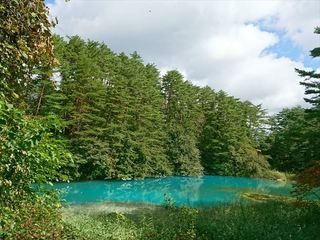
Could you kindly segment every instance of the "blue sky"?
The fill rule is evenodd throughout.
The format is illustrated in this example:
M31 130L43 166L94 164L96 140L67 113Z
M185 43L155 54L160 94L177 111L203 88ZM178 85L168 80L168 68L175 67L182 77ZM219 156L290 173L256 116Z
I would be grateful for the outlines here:
M309 56L309 52L307 52L300 46L293 42L290 38L286 37L286 31L283 29L281 30L266 26L263 20L258 20L260 21L253 22L251 23L259 27L262 31L266 31L277 35L279 39L279 42L268 48L264 50L264 53L271 53L275 54L279 57L287 57L295 61L301 61L303 62L305 67L312 68L314 69L319 68L320 59L315 59ZM54 4L56 0L46 0L44 1L48 4ZM278 20L274 17L272 21L276 21ZM76 1L78 0L74 0L72 1Z
M305 67L314 69L319 68L320 64L320 59L312 58L309 54L309 50L305 50L300 46L296 44L293 40L289 38L286 34L287 33L285 29L278 29L266 25L262 19L258 21L250 23L253 24L260 28L263 31L269 32L278 36L279 41L275 44L265 49L264 52L266 54L275 54L279 57L285 57L289 58L294 61L299 61L303 62ZM272 21L278 21L275 17Z
M208 85L217 90L223 90L244 100L249 100L256 104L261 104L270 112L277 112L282 108L305 104L303 100L305 90L299 84L300 79L294 70L306 68L319 69L320 61L309 56L309 51L315 47L319 46L320 38L313 33L315 26L320 23L320 1L314 0L287 1L281 0L266 1L261 0L195 1L172 0L168 1L133 0L129 1L93 0L46 0L53 16L58 18L59 22L58 26L54 29L55 33L62 35L78 35L84 38L105 42L115 53L124 52L129 54L136 50L146 62L156 63L162 74L171 69L179 69L185 77L200 86Z

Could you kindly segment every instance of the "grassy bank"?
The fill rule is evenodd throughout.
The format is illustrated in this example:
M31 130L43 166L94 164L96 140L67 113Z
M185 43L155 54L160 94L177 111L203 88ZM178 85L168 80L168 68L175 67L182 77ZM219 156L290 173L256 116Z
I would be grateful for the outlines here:
M261 178L272 180L283 182L293 182L294 180L295 174L287 172L282 172L275 170L270 169L263 172L259 175L256 177Z
M277 202L266 202L247 205L241 205L237 204L198 209L169 207L165 208L158 207L140 208L136 206L126 208L122 208L122 213L108 212L106 206L105 211L94 211L82 207L83 211L76 207L64 209L66 238L71 239L92 239L96 240L109 239L157 239L161 240L170 239L236 239L242 239L246 240L255 239L280 239L313 240L318 238L320 233L320 206L315 203L309 204Z

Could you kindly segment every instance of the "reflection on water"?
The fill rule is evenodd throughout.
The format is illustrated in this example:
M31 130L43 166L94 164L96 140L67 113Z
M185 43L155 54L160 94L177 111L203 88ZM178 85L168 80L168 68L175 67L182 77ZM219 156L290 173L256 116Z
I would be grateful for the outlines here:
M117 180L95 181L64 183L57 183L52 187L62 191L61 197L68 203L89 203L105 201L112 202L137 202L157 204L163 204L165 199L164 195L167 194L178 206L185 205L192 206L209 205L217 203L227 203L240 200L239 194L243 192L251 192L272 194L281 195L290 195L291 186L280 183L258 179L243 178L237 177L207 176L200 177L178 177L152 178L141 180L133 180L127 181Z

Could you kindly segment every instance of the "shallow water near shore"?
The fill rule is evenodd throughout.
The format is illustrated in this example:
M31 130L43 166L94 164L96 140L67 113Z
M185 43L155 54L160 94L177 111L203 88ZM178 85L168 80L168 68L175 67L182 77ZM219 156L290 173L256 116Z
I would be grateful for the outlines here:
M60 195L62 202L69 204L89 204L107 202L134 204L140 203L149 204L162 205L169 202L177 206L187 206L191 207L208 206L219 204L230 203L240 201L245 201L240 194L247 193L267 194L279 196L290 196L291 187L289 184L260 179L237 177L209 176L202 176L200 177L177 177L149 178L141 180L116 180L94 181L75 182L65 183L56 183L51 187L60 191Z

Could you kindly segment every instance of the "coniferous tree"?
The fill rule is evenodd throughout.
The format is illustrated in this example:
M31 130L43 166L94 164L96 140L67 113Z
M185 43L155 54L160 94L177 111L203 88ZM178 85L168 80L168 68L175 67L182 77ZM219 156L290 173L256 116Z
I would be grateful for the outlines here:
M289 109L284 109L271 119L273 120L270 137L269 135L270 148L269 152L272 158L270 161L272 166L282 171L287 171L298 172L305 168L314 161L320 159L320 110L320 80L319 82L320 75L315 70L309 71L296 69L299 75L300 76L305 78L305 80L299 83L305 87L305 92L306 96L305 101L312 105L309 109L304 109L300 107L296 107ZM316 48L311 51L311 57L320 57L320 48ZM315 33L320 34L320 28L316 28Z
M320 73L315 70L310 71L295 69L299 75L300 76L305 78L305 80L299 83L304 86L305 86L305 94L308 95L312 95L309 97L305 97L305 101L312 104L314 106L311 110L315 112L316 116L316 117L320 118ZM311 57L315 58L320 57L320 47L317 47L310 51L310 53ZM314 33L319 34L320 34L320 27L316 27Z
M106 122L104 115L104 102L106 95L106 89L103 83L104 73L100 68L98 61L101 53L104 50L111 54L104 46L94 42L86 42L77 37L72 37L66 42L61 38L55 37L57 55L60 65L56 70L61 76L56 90L45 96L45 102L43 108L47 113L54 113L64 119L66 125L65 134L70 150L73 152L79 173L76 175L86 178L100 178L105 176L108 171L108 146L104 138L103 133Z
M55 53L60 64L59 66L39 73L35 79L37 83L34 87L30 105L33 112L41 115L56 114L64 120L65 127L64 134L58 137L67 140L66 144L73 153L77 162L71 168L78 169L74 177L91 178L130 178L165 175L201 175L204 167L207 174L242 175L256 175L260 170L268 167L264 157L260 151L264 142L264 134L263 123L265 116L260 107L247 102L242 102L223 93L216 93L208 87L200 88L183 79L182 75L177 71L170 71L161 79L158 71L154 65L145 65L138 54L134 53L129 57L124 54L115 55L103 44L91 41L84 41L78 37L71 37L67 41L55 35ZM61 77L52 80L52 72ZM48 84L55 81L55 86Z
M272 132L269 138L272 142L270 152L271 158L270 162L273 167L279 170L284 171L288 171L295 172L300 170L304 168L310 161L311 156L310 147L312 144L308 138L309 127L308 123L306 119L306 113L304 109L300 107L294 107L296 108L286 109L283 110L275 116L273 118Z
M311 144L308 147L308 155L309 159L305 159L306 161L305 168L297 176L296 192L299 194L312 193L320 199L320 196L316 193L320 185L320 73L314 70L310 71L300 70L296 69L299 75L300 76L305 78L304 82L300 82L301 85L305 86L305 94L309 96L305 98L306 103L307 102L313 105L311 108L306 110L307 134L306 140ZM320 57L320 47L317 47L310 51L310 54L313 58ZM320 27L316 27L314 33L320 34Z
M223 92L219 92L215 97L207 116L199 146L200 147L202 163L207 174L220 175L234 175L255 176L259 175L269 167L265 157L257 151L256 147L252 138L250 135L251 127L247 114L245 114L244 104L237 99L228 96Z
M296 69L299 75L300 76L305 78L305 80L299 83L305 87L305 93L308 97L304 98L306 102L311 103L312 107L306 110L307 114L306 116L308 120L309 126L310 124L309 130L310 128L309 135L309 141L313 143L310 147L311 152L313 160L319 160L320 158L320 99L320 73L315 70L309 71ZM317 47L310 51L310 55L314 58L320 58L320 47ZM314 33L320 34L320 27L316 27Z
M173 165L174 173L178 175L201 175L203 169L200 162L200 153L197 147L197 131L198 111L197 96L198 88L194 87L190 82L184 80L182 75L177 71L169 71L162 79L162 89L165 99L164 108L164 112L166 116L166 123L168 135L167 146L167 154L171 164Z
M137 53L133 53L130 58L123 54L120 54L117 59L117 65L108 88L108 96L109 100L107 104L109 110L107 119L109 123L107 129L107 137L111 147L111 156L116 168L114 176L124 178L139 177L170 174L171 170L164 152L164 142L165 136L163 131L164 127L164 118L161 109L161 101L159 76L159 72L154 66L150 65L145 66Z

